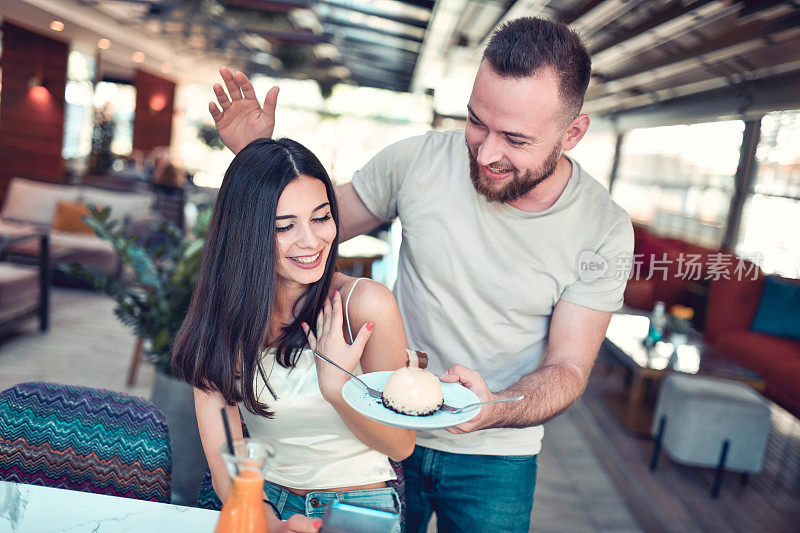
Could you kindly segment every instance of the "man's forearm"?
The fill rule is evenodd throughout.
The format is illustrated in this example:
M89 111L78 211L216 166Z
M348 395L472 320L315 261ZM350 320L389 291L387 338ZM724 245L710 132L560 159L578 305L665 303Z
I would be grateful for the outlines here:
M544 423L565 410L579 397L584 390L602 342L611 316L611 312L594 310L561 299L556 305L551 319L548 340L547 353L541 367L504 390L493 392L479 373L460 365L455 365L439 378L446 382L457 381L474 392L483 400L524 395L525 399L515 402L486 405L472 420L447 429L453 433L466 433L482 429L507 427L518 428L534 426Z
M491 427L511 427L522 428L541 424L553 418L568 408L582 393L585 388L588 378L576 365L553 364L544 366L536 371L527 375L515 384L504 390L496 393L497 397L507 397L525 394L524 400L502 404L496 404L492 417Z

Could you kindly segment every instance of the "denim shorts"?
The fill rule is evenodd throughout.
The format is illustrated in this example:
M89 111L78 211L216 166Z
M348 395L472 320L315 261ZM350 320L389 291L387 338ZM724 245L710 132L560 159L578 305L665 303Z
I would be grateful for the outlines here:
M297 495L280 486L267 481L264 486L264 492L269 501L273 504L280 514L280 519L285 520L296 514L302 514L314 518L322 518L329 503L336 500L353 505L388 511L399 515L401 510L401 502L395 489L390 487L369 489L364 489L335 492L322 490L310 492L304 496ZM394 532L401 532L399 520Z

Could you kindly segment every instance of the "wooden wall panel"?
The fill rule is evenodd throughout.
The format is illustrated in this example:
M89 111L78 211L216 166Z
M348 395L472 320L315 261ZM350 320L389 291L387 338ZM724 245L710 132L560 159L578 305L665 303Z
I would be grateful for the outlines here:
M137 91L133 138L133 149L148 152L157 146L170 146L174 101L175 85L172 81L138 70L135 75L134 82Z
M2 26L2 88L0 92L0 196L4 195L8 179L17 176L52 182L63 182L63 163L61 155L63 136L67 63L69 48L68 44L23 28L6 19ZM30 79L39 76L45 89L29 87Z

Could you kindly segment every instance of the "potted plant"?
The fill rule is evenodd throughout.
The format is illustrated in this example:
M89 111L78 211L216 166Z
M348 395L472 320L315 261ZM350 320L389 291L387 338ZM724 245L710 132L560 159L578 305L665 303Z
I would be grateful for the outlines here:
M211 215L210 208L201 212L191 233L187 234L169 222L154 223L144 232L133 231L129 224L120 224L110 219L111 208L98 209L90 204L90 215L83 219L99 237L111 243L123 266L122 275L112 276L78 264L69 265L67 271L109 295L116 301L115 314L122 323L131 327L136 335L143 340L143 357L157 368L151 399L164 415L169 426L173 453L173 503L193 505L206 466L197 428L191 387L175 377L171 363L171 349L173 340L185 317L199 272L204 241Z

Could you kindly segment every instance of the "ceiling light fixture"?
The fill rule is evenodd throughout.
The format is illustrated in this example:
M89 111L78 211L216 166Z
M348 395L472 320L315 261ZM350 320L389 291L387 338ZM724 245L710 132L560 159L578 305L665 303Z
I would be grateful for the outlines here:
M50 97L50 93L45 87L41 86L37 86L30 89L29 93L32 99L37 102L43 103L48 101Z
M163 94L158 93L152 96L149 102L149 106L152 111L157 113L163 111L167 104L167 97Z
M111 44L110 40L105 38L102 38L98 40L97 45L98 48L103 50L107 50L110 48Z
M136 51L132 56L132 60L136 63L141 63L145 61L146 57L146 56L143 52L139 51Z
M64 30L65 26L63 22L57 20L53 20L50 24L50 26L49 26L51 30L59 32Z
M165 62L161 65L160 69L162 73L169 74L172 70L172 64L169 62Z
M49 97L49 92L45 86L44 88L44 81L42 72L39 70L28 80L29 94L35 101L42 102L46 101Z

